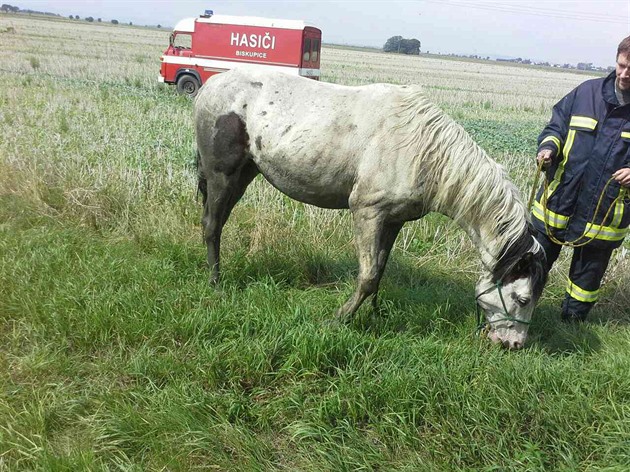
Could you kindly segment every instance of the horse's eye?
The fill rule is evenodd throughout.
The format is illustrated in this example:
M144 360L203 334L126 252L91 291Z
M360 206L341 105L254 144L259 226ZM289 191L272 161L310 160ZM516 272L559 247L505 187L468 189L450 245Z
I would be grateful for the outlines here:
M526 297L519 297L516 299L516 303L521 307L524 307L528 305L530 303L531 299L532 298Z

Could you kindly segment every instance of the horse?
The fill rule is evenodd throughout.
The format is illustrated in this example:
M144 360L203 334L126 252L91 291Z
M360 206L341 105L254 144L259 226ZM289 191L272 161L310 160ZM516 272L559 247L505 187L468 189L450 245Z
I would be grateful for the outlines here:
M348 209L351 213L359 271L354 292L336 313L339 320L348 321L366 298L372 295L372 304L377 308L377 291L389 254L404 223L418 219L430 212L439 212L455 220L467 233L480 253L482 272L476 287L476 303L484 312L488 338L510 349L519 349L524 345L533 311L546 279L544 251L535 239L528 212L514 184L507 179L504 168L491 159L464 129L424 96L420 87L415 85L374 84L362 86L346 86L316 81L279 72L237 68L213 77L202 87L194 103L194 121L197 149L198 186L203 202L202 226L206 245L211 285L218 282L220 270L219 255L222 230L232 210L254 178L260 174L278 190L293 199L323 208Z

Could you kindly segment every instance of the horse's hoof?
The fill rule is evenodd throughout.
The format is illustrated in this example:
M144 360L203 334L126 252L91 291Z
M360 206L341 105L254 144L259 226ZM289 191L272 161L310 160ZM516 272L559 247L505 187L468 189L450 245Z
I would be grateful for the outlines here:
M336 330L347 326L347 322L345 322L341 320L337 317L335 315L335 317L327 319L323 321L322 325L333 330Z
M226 295L224 291L221 287L218 281L218 279L211 277L208 282L208 285L215 295L221 296Z
M334 317L334 321L339 324L342 325L349 325L352 320L352 316L344 312L337 312Z

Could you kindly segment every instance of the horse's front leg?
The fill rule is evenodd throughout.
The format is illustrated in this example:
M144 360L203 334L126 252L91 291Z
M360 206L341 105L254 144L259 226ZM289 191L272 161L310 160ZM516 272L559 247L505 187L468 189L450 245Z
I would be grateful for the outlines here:
M349 321L359 307L369 295L376 296L381 278L390 253L396 238L402 226L402 223L387 223L385 216L382 212L374 208L363 208L353 211L353 219L355 238L355 243L359 264L359 272L355 291L345 304L339 309L336 316L341 321ZM376 298L373 304L376 305Z

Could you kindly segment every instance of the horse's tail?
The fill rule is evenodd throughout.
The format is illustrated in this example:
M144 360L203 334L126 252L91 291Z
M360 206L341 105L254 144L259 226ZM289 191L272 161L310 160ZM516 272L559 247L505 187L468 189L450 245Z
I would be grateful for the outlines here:
M207 199L207 181L203 173L201 165L201 155L198 149L196 151L196 164L198 176L197 193L197 198L200 192L202 195L202 201L205 206Z

